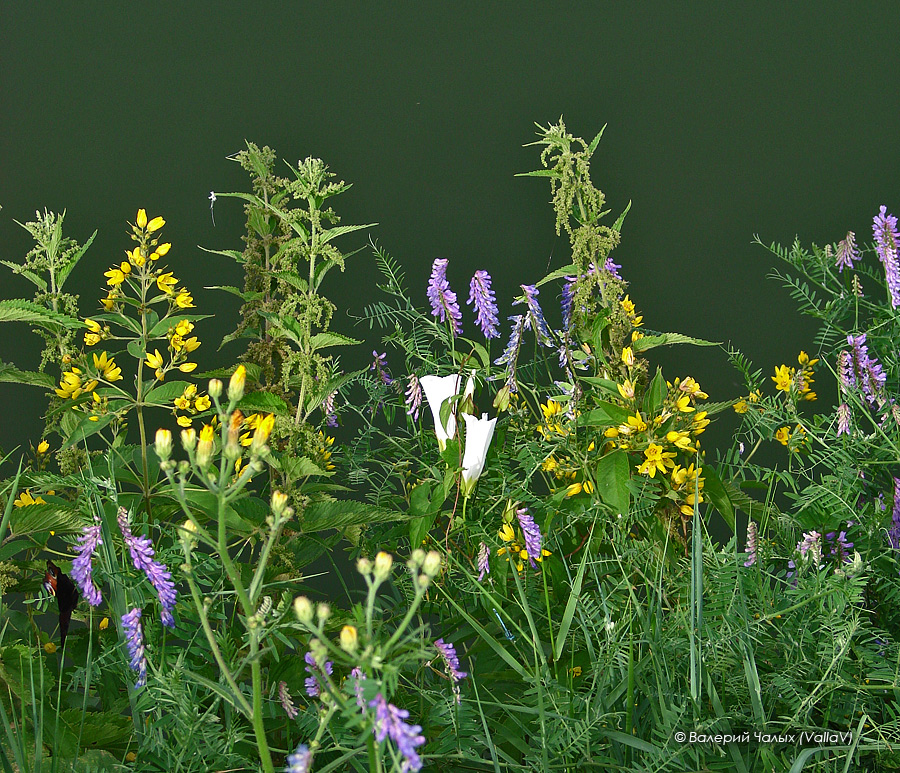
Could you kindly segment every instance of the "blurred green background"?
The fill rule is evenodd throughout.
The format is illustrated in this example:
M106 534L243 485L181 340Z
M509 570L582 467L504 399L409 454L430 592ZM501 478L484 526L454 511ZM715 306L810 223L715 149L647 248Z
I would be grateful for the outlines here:
M482 267L493 275L503 318L520 283L531 283L568 260L566 239L555 237L547 182L513 177L538 165L533 125L564 117L571 132L589 138L609 124L593 163L595 183L606 193L613 218L633 199L620 247L614 254L647 327L733 342L767 372L811 346L812 323L797 316L786 290L765 278L772 259L751 240L832 243L854 229L861 244L871 240L871 219L881 204L899 212L897 141L900 119L897 3L443 3L253 2L99 4L4 3L0 16L0 257L19 262L31 245L14 220L29 220L37 208L67 209L66 233L83 243L97 227L100 234L70 284L89 314L102 291L103 273L130 246L125 224L141 206L166 218L170 265L194 293L198 308L217 315L199 326L201 368L233 363L240 345L214 350L236 323L237 299L201 287L242 282L237 267L198 248L242 249L243 214L235 200L219 200L212 225L207 194L247 188L244 172L224 157L242 148L245 139L274 147L289 162L314 154L355 187L335 202L346 223L379 222L370 235L403 264L421 305L432 259L450 257L449 279L463 299L471 272ZM693 374L714 400L733 398L741 389L721 350L681 349L658 356L668 376ZM376 299L374 260L365 249L325 289L340 306L335 328L362 337L345 315ZM37 389L1 384L3 447L37 440L44 399ZM20 325L0 329L0 359L36 368L40 343ZM0 298L30 295L30 285L2 269ZM373 339L343 360L350 366L369 360ZM344 251L366 244L366 234L355 234L342 242ZM727 439L731 416L706 437ZM546 308L558 306L548 287L542 297ZM819 395L831 400L826 379Z

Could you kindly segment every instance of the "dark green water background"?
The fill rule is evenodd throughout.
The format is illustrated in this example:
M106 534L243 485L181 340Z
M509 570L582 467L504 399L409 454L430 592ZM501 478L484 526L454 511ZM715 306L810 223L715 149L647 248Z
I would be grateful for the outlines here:
M772 261L752 240L837 242L852 228L866 242L879 204L900 213L898 84L900 8L896 3L382 3L7 3L0 14L0 258L19 261L31 245L18 225L39 208L67 209L66 232L82 242L98 227L97 240L71 283L89 314L102 291L103 273L130 245L124 227L140 206L166 218L172 268L193 289L198 308L217 315L201 326L201 368L232 363L238 348L214 349L236 322L236 298L200 288L214 284L241 284L237 268L197 247L240 249L243 219L238 202L219 200L213 229L207 198L209 191L246 189L242 170L224 159L249 140L274 147L284 159L319 156L355 187L336 202L347 223L379 222L371 234L404 265L421 304L432 259L450 257L449 279L460 296L476 267L492 273L504 317L517 287L567 262L566 240L555 238L546 181L513 178L538 165L532 126L564 116L571 131L588 138L609 124L594 161L595 179L616 215L633 199L616 259L648 327L733 342L767 371L811 345L812 324L797 315L785 290L765 278ZM670 376L692 373L715 400L737 396L739 384L720 351L682 348L657 357ZM4 447L37 440L44 399L35 388L0 385L0 436ZM347 316L376 298L374 261L367 250L325 288L341 307L334 327L353 334ZM0 329L0 359L35 368L40 342L20 325ZM0 298L30 295L30 285L0 268ZM728 438L729 416L708 438ZM343 240L345 250L365 244L365 234ZM373 339L355 355L362 363L376 343Z

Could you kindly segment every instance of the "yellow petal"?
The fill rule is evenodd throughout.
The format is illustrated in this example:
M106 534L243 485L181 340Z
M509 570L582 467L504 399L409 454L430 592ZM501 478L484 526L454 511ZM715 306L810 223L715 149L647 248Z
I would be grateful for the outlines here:
M145 209L139 209L137 214L136 221L136 225L142 229L146 227L147 223L147 217Z

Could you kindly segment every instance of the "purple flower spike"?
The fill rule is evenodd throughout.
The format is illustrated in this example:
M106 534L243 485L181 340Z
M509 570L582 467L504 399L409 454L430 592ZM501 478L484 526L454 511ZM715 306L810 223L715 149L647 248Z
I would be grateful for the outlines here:
M755 564L757 560L758 538L757 527L755 521L749 520L747 527L747 531L746 552L748 556L748 560L744 562L744 567L749 567Z
M384 385L388 386L393 383L393 379L390 375L388 368L386 352L379 354L374 349L372 353L374 360L369 369L375 371L377 375L381 380Z
M838 422L837 435L845 434L850 435L850 430L851 412L848 403L843 403L838 406Z
M888 536L891 547L896 550L900 548L900 478L894 478L894 497L891 527L888 533Z
M618 271L622 266L614 263L611 256L607 256L606 263L605 261L604 269L614 276L618 281L624 281Z
M376 721L373 729L376 740L381 744L387 737L391 738L405 759L401 769L403 773L410 771L415 772L421 770L422 762L415 748L425 743L425 739L421 732L422 728L418 725L409 725L402 721L409 717L409 712L404 709L399 709L385 700L382 694L378 693L374 699L369 702L369 707L376 709Z
M489 560L490 550L485 542L481 542L480 544L477 562L479 573L477 579L480 583L485 576L490 573L490 569Z
M408 387L405 393L406 400L405 401L408 409L406 413L412 417L413 422L418 421L422 398L422 389L417 376L414 374L409 378Z
M574 297L577 278L572 276L565 276L566 282L562 288L561 297L561 305L563 329L569 330L571 322L572 303Z
M358 666L351 669L351 675L354 679L354 690L357 706L365 713L366 706L364 700L362 683L367 679L364 671Z
M854 261L859 261L861 258L855 243L855 236L854 232L850 231L845 238L838 245L835 265L838 269L840 274L844 268L852 269Z
M547 346L551 346L550 331L537 298L539 292L535 285L520 285L524 292L524 299L519 299L514 301L514 305L525 302L528 308L528 313L525 318L525 329L533 328L541 344Z
M892 307L897 308L900 304L900 263L898 263L898 247L900 247L900 235L897 230L897 217L887 214L886 206L881 206L879 213L873 220L873 232L876 244L876 251L880 260L884 265L886 281L891 299Z
M286 760L287 766L284 773L310 773L313 754L305 744L299 744L294 753L289 755Z
M468 673L460 671L460 663L453 643L445 642L442 638L435 641L434 645L444 661L447 673L450 678L457 703L461 703L461 697L458 685L458 682L466 677Z
M498 319L498 312L495 295L491 287L491 278L487 271L477 270L470 282L470 292L467 304L474 304L477 314L477 323L486 339L499 338Z
M829 555L837 558L842 563L848 563L851 559L850 552L853 548L854 544L848 541L846 531L841 531L838 533L834 532L830 532L825 535L826 539L831 543L831 548Z
M886 381L886 376L881 365L876 358L869 356L865 333L855 336L847 335L848 344L853 348L851 352L842 353L839 363L839 377L842 388L859 385L871 406L883 402L882 392Z
M285 712L290 719L296 718L299 712L292 700L286 681L280 681L278 687L278 693L281 704Z
M542 561L542 536L538 527L529 513L527 508L521 508L516 511L519 523L525 538L525 548L532 568L536 568L536 561Z
M71 578L78 584L84 597L90 605L96 607L102 603L102 596L92 578L92 561L93 555L98 545L102 544L101 531L101 525L96 515L94 525L85 527L83 533L78 539L79 545L77 549L78 555L72 562Z
M494 361L495 365L507 365L507 383L512 393L517 391L515 375L517 360L522 340L522 334L525 327L525 317L522 315L508 317L513 323L510 337L503 355Z
M317 697L321 694L323 686L321 679L323 671L316 662L315 658L311 652L307 652L304 659L307 664L305 670L312 676L305 678L305 685L307 694L311 697ZM333 672L333 663L327 660L324 664L324 674L331 675Z
M446 271L449 259L434 259L432 270L428 285L427 295L432 307L432 314L443 322L449 319L453 336L458 336L461 331L461 313L456 295L450 288L446 275Z
M334 406L334 402L337 392L333 391L327 396L323 402L322 407L323 412L326 416L325 425L333 428L338 426L337 416L336 415Z
M126 643L130 657L129 664L132 670L138 673L138 678L135 684L136 689L146 685L147 662L144 649L142 628L140 620L142 612L140 608L135 608L121 617L121 621L126 634Z
M161 604L161 621L165 626L174 629L175 624L172 612L176 604L177 592L171 578L171 574L164 565L154 560L155 553L150 538L145 536L137 537L132 534L128 521L128 515L125 508L118 508L118 523L125 542L129 549L134 567L139 570L144 572L157 593Z

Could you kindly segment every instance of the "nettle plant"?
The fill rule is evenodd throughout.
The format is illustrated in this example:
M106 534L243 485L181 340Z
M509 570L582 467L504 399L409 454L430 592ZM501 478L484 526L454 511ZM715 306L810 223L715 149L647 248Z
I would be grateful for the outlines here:
M522 290L503 314L486 268L470 277L467 297L455 293L452 261L435 259L427 287L410 294L398 261L372 243L386 298L368 305L356 322L383 331L368 368L346 373L328 348L362 343L331 328L338 307L322 294L324 277L346 259L335 241L366 226L341 226L332 199L347 190L319 159L307 158L277 177L274 151L251 144L235 158L250 175L252 193L214 194L243 200L247 224L244 251L217 250L244 267L245 286L219 288L241 298L240 323L222 344L244 344L236 366L196 376L202 314L168 265L162 220L138 211L125 259L106 272L107 294L86 319L62 287L86 249L62 236L62 217L47 213L26 225L38 245L16 269L37 286L35 299L0 301L0 320L31 323L47 342L38 372L0 365L0 378L45 388L51 397L44 435L4 484L0 590L25 593L25 604L6 608L0 635L0 708L11 757L0 751L2 769L383 771L450 770L846 770L852 761L896 768L897 601L898 489L895 329L899 297L897 224L884 210L875 221L875 249L886 270L887 305L862 293L886 280L862 261L852 236L825 250L776 250L802 277L787 279L803 309L824 321L813 357L804 352L766 378L735 350L729 355L746 379L746 395L714 403L690 374L667 379L647 358L656 346L710 342L648 328L613 257L630 205L608 226L605 197L590 178L602 133L587 144L560 123L538 128L541 169L524 175L549 179L557 233L567 235L572 260ZM677 744L676 733L848 729L853 742L840 746ZM733 408L743 421L732 449L709 460L700 438L714 414ZM329 557L343 595L316 589L301 573L319 556ZM836 376L839 403L833 413L814 413L823 364ZM64 644L59 654L39 612L48 608L47 588L56 591ZM786 451L785 469L758 465L755 453L767 443ZM708 527L716 512L732 531L726 545L713 539ZM339 427L351 415L359 431Z

